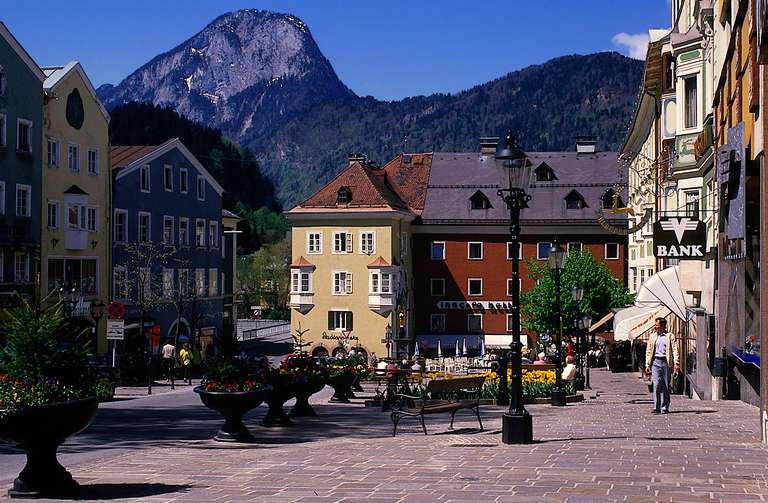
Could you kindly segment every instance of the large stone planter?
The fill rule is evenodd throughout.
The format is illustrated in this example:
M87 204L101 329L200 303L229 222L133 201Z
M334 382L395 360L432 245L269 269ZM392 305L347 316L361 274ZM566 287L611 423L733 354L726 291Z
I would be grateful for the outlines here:
M92 397L85 399L28 408L17 412L10 412L6 415L0 410L0 441L15 444L26 451L27 461L25 467L14 481L8 495L13 498L45 498L71 497L80 486L57 460L57 449L67 438L82 431L94 420L98 407L98 398Z
M199 395L203 404L207 407L220 413L226 420L215 436L214 440L225 442L253 442L254 438L242 422L242 417L250 410L260 405L266 398L268 393L272 390L271 386L266 385L256 390L239 392L212 392L206 391L200 386L195 387L194 391Z
M355 374L351 372L343 372L330 376L328 384L334 388L334 393L329 402L346 403L350 403L349 399L350 397L354 398L354 395L351 391L351 387Z
M272 391L266 396L266 402L269 407L268 411L261 423L264 427L279 427L292 426L294 424L285 412L283 406L283 404L295 396L297 386L295 381L288 382L278 378L278 382L272 383Z
M317 415L313 408L309 403L309 397L325 388L325 380L318 377L313 379L303 380L301 385L297 387L296 394L296 402L289 414L294 417L312 417Z

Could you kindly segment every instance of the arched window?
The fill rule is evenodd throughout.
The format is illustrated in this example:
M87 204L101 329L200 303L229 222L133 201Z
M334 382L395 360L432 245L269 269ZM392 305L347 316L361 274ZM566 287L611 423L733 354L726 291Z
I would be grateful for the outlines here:
M554 172L550 166L546 162L542 162L535 170L536 180L538 182L547 182L557 180L557 178Z
M352 193L349 187L341 187L337 193L337 204L349 204L352 200Z
M572 190L565 198L566 205L566 209L582 209L588 207L588 206L582 195L576 190Z
M477 190L470 198L471 209L475 210L492 208L490 201L486 195L481 191Z

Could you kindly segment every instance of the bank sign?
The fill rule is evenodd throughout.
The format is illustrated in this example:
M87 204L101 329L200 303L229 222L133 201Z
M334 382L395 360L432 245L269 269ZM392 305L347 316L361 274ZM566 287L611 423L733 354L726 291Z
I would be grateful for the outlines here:
M706 226L704 222L692 217L663 217L653 225L654 256L658 258L672 258L694 260L704 260L706 251Z

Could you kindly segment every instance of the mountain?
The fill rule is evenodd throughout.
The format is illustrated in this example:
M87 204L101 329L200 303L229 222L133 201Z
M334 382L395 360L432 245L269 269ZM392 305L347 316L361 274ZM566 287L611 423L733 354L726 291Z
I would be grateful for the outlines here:
M168 52L159 55L138 69L117 85L106 84L99 87L98 94L108 109L134 101L171 106L179 113L195 121L220 129L234 139L258 140L270 134L278 127L314 105L335 99L355 96L339 79L327 59L322 55L307 26L295 16L250 9L225 14L219 17L194 36Z

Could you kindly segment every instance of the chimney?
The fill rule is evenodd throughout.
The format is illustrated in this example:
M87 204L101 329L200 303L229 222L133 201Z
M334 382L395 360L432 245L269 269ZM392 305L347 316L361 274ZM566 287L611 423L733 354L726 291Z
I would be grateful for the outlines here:
M576 136L576 150L577 154L592 154L597 152L597 140L595 136Z
M362 164L366 164L367 162L367 158L364 154L360 153L352 153L348 154L348 164L350 167L353 163L358 162Z
M499 142L499 137L480 137L480 155L495 155L496 150Z

